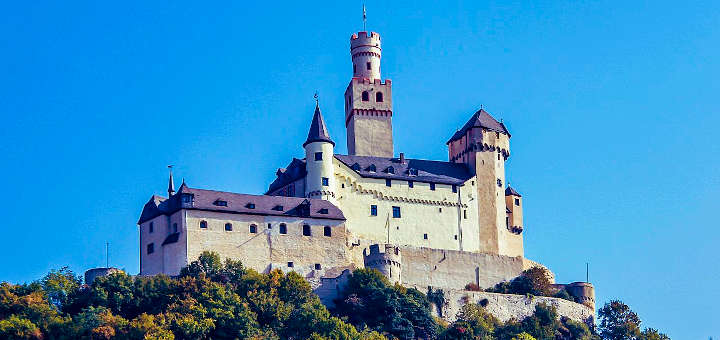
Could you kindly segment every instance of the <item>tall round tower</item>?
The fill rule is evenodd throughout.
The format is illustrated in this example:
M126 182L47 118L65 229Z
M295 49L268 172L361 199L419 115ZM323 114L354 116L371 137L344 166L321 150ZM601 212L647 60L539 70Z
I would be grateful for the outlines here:
M335 143L330 138L326 126L318 105L316 104L315 111L307 139L303 145L306 155L306 169L307 173L305 191L305 196L309 198L315 198L327 200L336 203L335 196L335 181L333 163Z
M375 32L370 32L369 36L367 32L363 31L351 36L351 56L353 64L353 77L373 79L381 79L380 70L381 48L380 35Z

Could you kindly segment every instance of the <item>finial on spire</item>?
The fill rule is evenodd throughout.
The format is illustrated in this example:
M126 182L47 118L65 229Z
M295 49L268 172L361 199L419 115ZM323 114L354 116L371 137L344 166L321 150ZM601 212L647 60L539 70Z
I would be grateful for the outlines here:
M367 21L366 8L364 2L363 5L363 31L366 31L366 19Z
M318 91L315 91L314 96L314 98L316 102L316 107L319 107L319 96Z
M484 105L482 103L480 106L481 111L482 110L484 109Z
M168 193L169 197L175 193L174 187L174 183L172 171L173 165L168 165L169 173Z

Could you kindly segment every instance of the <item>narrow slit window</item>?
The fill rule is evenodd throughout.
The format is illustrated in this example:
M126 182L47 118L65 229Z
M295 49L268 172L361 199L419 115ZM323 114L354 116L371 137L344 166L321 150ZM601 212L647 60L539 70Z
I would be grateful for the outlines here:
M428 239L428 235L426 232L423 237L426 241Z
M391 179L386 179L385 184L387 187L391 187L392 186Z
M408 186L409 188L413 188L414 186L414 182L412 181L408 181Z

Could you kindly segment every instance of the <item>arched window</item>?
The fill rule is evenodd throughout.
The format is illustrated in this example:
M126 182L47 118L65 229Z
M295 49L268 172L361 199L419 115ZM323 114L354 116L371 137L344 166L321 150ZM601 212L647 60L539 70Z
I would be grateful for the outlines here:
M230 223L226 223L225 226L225 230L228 231L232 231L232 224Z
M383 102L383 93L381 92L376 92L376 102Z
M287 234L287 228L286 224L282 223L279 226L279 233L282 234Z
M255 224L251 224L249 228L250 233L257 233L257 226Z
M207 226L207 221L201 221L200 224L200 228L203 229L207 229L208 225Z
M367 91L363 91L362 94L362 101L369 101L369 93Z

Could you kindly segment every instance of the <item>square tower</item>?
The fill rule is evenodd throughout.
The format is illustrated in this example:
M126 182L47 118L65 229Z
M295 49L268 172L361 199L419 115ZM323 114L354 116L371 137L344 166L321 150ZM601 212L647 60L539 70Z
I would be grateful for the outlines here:
M345 92L345 121L347 132L347 139L348 153L352 155L386 157L394 157L392 130L392 82L388 79L382 82L380 78L380 61L381 57L380 36L376 33L360 32L351 36L351 53L353 64L353 76Z

